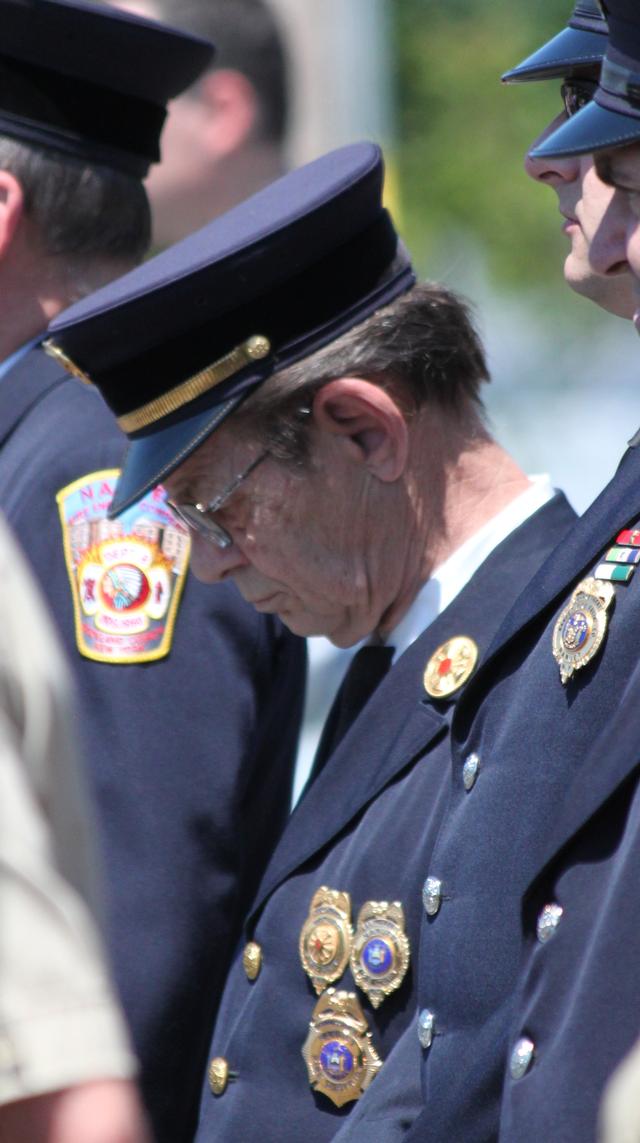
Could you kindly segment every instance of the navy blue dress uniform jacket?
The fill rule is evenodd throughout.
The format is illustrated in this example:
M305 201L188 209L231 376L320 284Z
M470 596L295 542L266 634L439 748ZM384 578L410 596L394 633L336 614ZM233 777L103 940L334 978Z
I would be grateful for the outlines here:
M548 859L525 899L524 916L525 947L514 1008L511 1040L524 1036L536 1046L529 1070L516 1083L508 1072L502 1107L500 1140L523 1143L549 1137L558 1143L596 1143L598 1110L607 1078L636 1041L640 1030L640 787L640 670L633 670L626 688L621 678L618 711L596 740L572 782L544 854ZM546 939L540 939L540 918L551 905L558 919Z
M190 1138L216 1000L246 910L288 812L292 766L304 680L304 645L273 619L257 615L230 585L204 586L188 575L168 657L155 662L131 664L101 663L82 658L76 649L71 592L64 559L55 492L78 477L120 464L124 440L98 393L64 373L36 348L0 381L0 503L31 561L66 644L79 687L81 730L99 813L110 897L109 942L115 973L142 1066L142 1084L158 1143L179 1143Z
M420 960L419 1006L433 1014L435 1031L431 1046L423 1051L423 1092L426 1108L407 1137L412 1139L477 1141L586 1140L593 1138L593 1110L606 1073L632 1042L640 1025L639 1006L630 1018L613 999L613 980L604 1006L593 991L615 942L620 971L637 973L637 962L627 958L628 922L615 880L631 840L622 828L629 801L621 793L615 812L607 803L638 760L632 742L623 739L624 763L616 755L615 737L622 732L615 717L627 681L637 662L640 642L640 578L617 586L606 637L597 654L563 686L552 652L552 636L557 619L578 583L593 572L621 530L636 523L640 514L640 451L628 449L614 478L524 590L458 704L452 726L453 798L427 870L443 882L443 907L423 924ZM533 944L536 910L566 895L567 925L561 919L558 934L539 948ZM521 1037L537 1045L526 1075L512 1080L509 1061ZM549 865L549 870L525 912L527 930L526 987L513 999L522 984L523 894ZM589 846L577 838L573 861L565 847L581 824L592 818ZM463 765L472 753L477 759L477 777L470 791L463 784ZM586 1117L561 1120L584 1101L590 1106ZM505 1083L504 1133L499 1135L500 1106ZM608 930L600 923L604 908L611 922ZM594 744L601 733L605 735L594 758ZM572 1024L582 1003L582 1023ZM572 1037L571 1027L581 1030L582 1039Z
M416 960L421 911L421 889L435 836L450 789L448 729L454 701L433 701L424 693L423 674L427 662L443 640L462 633L474 638L483 654L510 602L573 521L573 512L560 495L522 525L493 552L454 601L395 663L295 810L269 864L245 926L245 939L259 944L263 965L254 981L245 974L241 949L230 971L210 1049L210 1059L223 1059L234 1076L221 1095L214 1095L205 1080L197 1143L218 1143L260 1138L263 1142L300 1139L309 1143L332 1138L354 1104L337 1108L325 1094L311 1090L302 1051L317 997L301 963L297 945L315 891L323 886L350 894L354 929L360 909L369 901L402 902L413 960L401 986L375 1010L361 991L358 996L378 1053L384 1059L414 1016L416 1001ZM348 967L333 987L358 992Z

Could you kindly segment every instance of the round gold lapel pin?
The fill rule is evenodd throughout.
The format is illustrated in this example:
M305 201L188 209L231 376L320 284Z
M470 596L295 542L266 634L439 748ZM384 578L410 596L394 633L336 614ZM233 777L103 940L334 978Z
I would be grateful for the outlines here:
M455 636L443 643L432 655L426 667L423 679L426 692L431 698L445 698L454 693L466 683L475 668L479 654L477 645L472 638L465 636Z

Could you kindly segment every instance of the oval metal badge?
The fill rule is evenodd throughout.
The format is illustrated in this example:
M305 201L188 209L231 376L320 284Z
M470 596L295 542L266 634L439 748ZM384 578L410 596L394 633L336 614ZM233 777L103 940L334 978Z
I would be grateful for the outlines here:
M354 993L330 988L322 994L314 1009L307 1038L302 1050L311 1086L328 1097L338 1107L358 1099L368 1087L382 1063L373 1045L366 1018Z
M558 617L554 628L552 644L553 655L560 669L561 680L564 686L574 672L582 668L592 659L599 649L605 636L607 627L607 610L615 597L615 589L611 583L588 577L577 585L570 600Z
M404 912L400 902L370 901L365 903L360 911L350 959L352 973L356 983L368 997L373 1007L377 1008L387 996L399 988L409 967L410 955L409 941L404 931L405 923Z
M303 968L311 980L315 990L318 995L330 984L337 980L343 973L349 961L352 937L350 897L348 893L337 891L322 885L313 895L308 916L301 930L299 941L299 952Z
M439 647L430 658L424 673L424 687L429 696L435 698L445 698L459 689L467 682L476 665L479 653L477 645L472 638L465 636L456 636L448 640Z

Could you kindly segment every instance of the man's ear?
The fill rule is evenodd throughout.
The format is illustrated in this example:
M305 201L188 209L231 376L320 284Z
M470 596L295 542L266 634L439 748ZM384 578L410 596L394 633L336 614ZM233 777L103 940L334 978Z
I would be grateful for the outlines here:
M24 216L24 196L21 184L10 172L0 169L0 259L5 259L19 225Z
M254 132L258 113L257 97L253 85L240 71L222 68L208 73L200 82L198 91L199 97L207 111L204 124L205 138L211 153L218 158L222 158L243 148Z
M409 438L407 421L400 405L392 393L371 382L357 378L344 377L327 383L316 393L312 405L312 414L316 428L344 439L354 458L366 464L371 473L384 482L392 482L398 479L406 466L409 448Z

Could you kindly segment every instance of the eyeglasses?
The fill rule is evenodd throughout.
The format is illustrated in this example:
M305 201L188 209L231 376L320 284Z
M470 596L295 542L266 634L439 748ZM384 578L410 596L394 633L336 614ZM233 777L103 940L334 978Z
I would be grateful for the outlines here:
M190 529L198 533L221 549L225 549L233 545L233 540L228 531L213 518L214 514L222 508L236 490L269 454L267 449L255 458L247 468L236 476L222 492L207 504L195 503L177 504L169 499L167 503L177 517Z
M568 118L572 117L592 100L598 87L598 83L594 80L581 79L566 81L561 85L561 95L564 105L564 109Z

